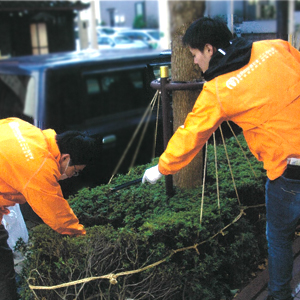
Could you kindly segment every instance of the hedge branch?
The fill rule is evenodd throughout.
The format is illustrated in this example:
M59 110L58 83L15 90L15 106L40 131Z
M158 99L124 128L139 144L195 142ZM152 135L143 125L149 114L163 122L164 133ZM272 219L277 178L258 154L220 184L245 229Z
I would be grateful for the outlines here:
M203 244L208 242L213 239L220 234L224 235L224 231L229 227L235 223L245 214L244 211L249 208L264 206L264 204L248 207L242 207L239 214L233 221L208 239L196 244L195 245L177 249L171 251L170 255L159 261L139 269L130 271L122 272L115 274L112 273L105 275L93 277L90 277L53 286L36 286L29 284L30 278L27 280L30 290L52 290L56 289L75 285L85 283L96 280L103 279L108 279L112 285L117 284L117 278L121 276L125 276L142 272L148 269L153 268L165 262L175 254L181 252L188 250L194 249L199 254L197 247Z

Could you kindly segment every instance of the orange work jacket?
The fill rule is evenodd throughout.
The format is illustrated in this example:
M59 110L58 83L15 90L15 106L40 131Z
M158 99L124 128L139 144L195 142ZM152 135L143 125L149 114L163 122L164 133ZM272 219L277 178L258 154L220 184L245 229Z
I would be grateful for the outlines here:
M179 127L171 138L165 151L159 159L159 169L162 174L166 175L175 173L187 165L201 149L212 134L223 121L231 120L241 127L250 150L258 160L262 161L268 177L273 180L282 175L287 165L287 158L291 157L300 158L300 53L287 42L280 40L254 42L252 47L250 61L242 68L216 77L204 84L203 89L196 101L192 111L188 115L183 126Z
M27 202L41 219L54 230L62 234L78 235L85 234L85 230L78 220L67 202L63 197L62 191L58 181L61 175L59 168L59 162L61 155L55 139L56 132L51 129L45 130L41 130L26 122L16 118L0 119L0 163L1 167L0 176L0 223L3 215L9 213L7 207Z

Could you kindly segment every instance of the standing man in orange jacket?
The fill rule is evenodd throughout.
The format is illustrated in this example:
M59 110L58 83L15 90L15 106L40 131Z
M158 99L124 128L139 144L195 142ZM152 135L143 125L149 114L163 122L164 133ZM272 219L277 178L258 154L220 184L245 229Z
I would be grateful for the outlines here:
M0 163L1 167L0 178L0 292L0 300L14 300L18 299L14 274L13 254L7 243L8 234L1 222L3 215L9 213L8 207L16 204L28 202L37 215L48 225L56 231L62 234L75 235L82 235L86 233L84 227L79 222L68 203L64 198L58 181L78 175L92 159L95 144L93 139L78 131L70 131L57 135L53 129L41 130L26 122L16 118L0 119Z
M194 63L199 65L206 81L192 111L188 115L183 126L177 129L160 158L158 165L146 170L143 177L143 182L147 181L153 184L163 175L174 174L188 164L202 148L211 135L223 121L231 120L241 127L250 150L259 161L263 161L268 177L266 185L267 233L269 257L268 265L270 278L268 286L269 290L268 300L292 300L290 284L293 264L292 241L297 223L300 217L300 71L300 53L287 42L282 40L266 40L253 43L242 38L232 39L232 34L224 23L216 19L202 18L193 23L187 30L183 38L183 44L188 46L194 58Z

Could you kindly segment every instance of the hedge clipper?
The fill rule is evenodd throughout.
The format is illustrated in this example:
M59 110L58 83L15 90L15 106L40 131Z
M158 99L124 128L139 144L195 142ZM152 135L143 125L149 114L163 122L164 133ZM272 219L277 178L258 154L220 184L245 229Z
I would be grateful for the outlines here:
M128 187L142 182L142 178L138 178L140 179L133 180L117 186L112 188L110 188L111 192L114 192Z

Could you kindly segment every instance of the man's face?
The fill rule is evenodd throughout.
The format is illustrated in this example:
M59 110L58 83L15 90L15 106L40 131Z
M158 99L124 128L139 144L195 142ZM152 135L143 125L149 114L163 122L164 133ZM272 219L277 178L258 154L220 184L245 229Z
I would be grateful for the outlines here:
M194 63L198 65L202 71L204 73L209 67L209 62L212 56L214 51L212 46L208 44L206 44L202 52L198 49L189 47L190 51L194 58Z
M74 176L78 176L81 171L87 166L85 165L71 165L70 167L70 160L71 162L70 155L68 154L63 154L60 161L60 171L63 176L59 179L62 180L73 177Z
M74 176L78 176L82 170L87 166L85 165L71 165L73 166L69 166L66 171L67 176L70 178Z

